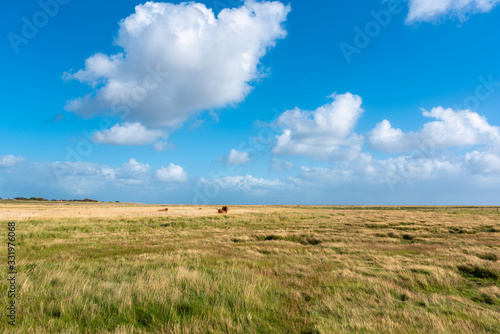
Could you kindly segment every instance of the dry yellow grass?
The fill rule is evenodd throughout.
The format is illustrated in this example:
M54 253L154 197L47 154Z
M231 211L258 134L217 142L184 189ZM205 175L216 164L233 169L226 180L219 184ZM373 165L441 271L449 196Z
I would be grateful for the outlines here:
M163 217L167 215L174 217L192 217L216 215L218 206L192 206L170 205L147 205L131 203L123 203L117 204L113 203L84 203L62 202L51 203L37 202L31 202L17 203L11 202L6 204L0 204L0 220L20 220L39 219L46 218L50 219L65 218L132 218L155 217ZM240 207L233 213L240 213L257 212L259 211ZM158 209L169 208L168 212L158 212Z
M500 215L496 208L356 207L313 207L231 206L228 215L217 215L217 207L168 206L169 212L157 212L166 206L95 203L0 203L0 222L15 220L18 224L19 297L18 324L13 331L4 321L0 326L4 332L31 333L351 333L498 333L500 310ZM2 303L6 303L6 282L1 282Z

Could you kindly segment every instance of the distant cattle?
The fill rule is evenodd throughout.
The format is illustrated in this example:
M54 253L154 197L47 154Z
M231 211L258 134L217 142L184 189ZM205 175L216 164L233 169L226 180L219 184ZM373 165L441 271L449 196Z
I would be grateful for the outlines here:
M220 214L224 214L228 213L228 209L229 210L227 206L223 206L222 209L218 209L218 213Z
M164 208L166 209L161 209L157 211L163 212L167 212L168 210L168 208Z

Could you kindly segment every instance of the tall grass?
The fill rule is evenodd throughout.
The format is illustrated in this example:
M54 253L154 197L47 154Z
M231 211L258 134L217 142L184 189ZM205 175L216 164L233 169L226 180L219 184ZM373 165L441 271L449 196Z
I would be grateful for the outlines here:
M51 218L46 215L57 204L45 204L43 217L37 219L36 214L18 221L18 310L17 327L11 328L3 317L0 329L7 333L335 333L339 332L396 333L406 332L449 333L500 333L500 302L500 215L492 208L483 211L479 208L395 208L269 207L231 208L229 216L159 216L155 208L145 207L136 216L110 217ZM0 299L4 306L7 302L7 281L0 280ZM2 258L6 258L6 231L1 249Z

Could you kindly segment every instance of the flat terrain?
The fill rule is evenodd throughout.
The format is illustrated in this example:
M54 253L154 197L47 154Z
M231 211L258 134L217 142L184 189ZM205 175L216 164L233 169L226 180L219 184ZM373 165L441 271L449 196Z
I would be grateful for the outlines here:
M311 207L233 206L227 215L217 215L215 206L168 206L169 212L157 211L165 207L139 204L0 202L0 219L2 230L0 296L2 311L0 330L5 333L422 333L500 333L500 214L497 208L433 207ZM14 328L7 324L7 227L9 221L16 221L17 303L17 324Z

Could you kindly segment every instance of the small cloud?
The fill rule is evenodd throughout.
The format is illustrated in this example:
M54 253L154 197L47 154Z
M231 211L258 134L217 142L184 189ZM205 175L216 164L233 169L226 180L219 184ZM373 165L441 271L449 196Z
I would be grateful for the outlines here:
M300 169L300 178L303 180L314 183L318 185L325 184L333 184L345 181L350 179L353 173L348 170L332 168L312 167L301 166Z
M247 175L245 176L228 176L215 179L207 180L201 177L199 181L200 185L212 185L216 187L219 187L224 190L233 191L249 191L253 192L264 193L274 188L278 188L286 185L280 180L268 180L261 178L256 178L251 175Z
M442 18L458 18L462 21L466 20L468 15L479 13L485 13L491 11L500 1L500 0L448 0L444 1L426 0L409 0L409 13L405 22L409 24L419 22L430 22L438 20Z
M294 167L294 165L293 163L286 160L281 160L274 158L273 158L271 162L270 169L273 172L281 172L286 171Z
M236 149L232 149L227 157L224 158L220 157L219 160L224 161L227 165L232 166L240 165L244 165L250 162L250 156L248 152L240 152Z
M180 166L172 163L167 167L162 166L160 169L159 168L156 172L157 179L162 182L173 183L184 183L188 181L188 176L185 170Z
M214 120L217 124L219 121L219 117L217 113L213 111L210 111L209 114Z
M11 167L15 165L24 161L26 160L23 157L19 156L18 157L11 155L6 155L4 156L0 156L0 167Z
M473 151L465 155L465 165L468 171L473 174L490 175L500 175L500 157L499 155L487 152L483 152Z
M54 188L65 193L82 196L89 197L92 192L101 192L118 182L116 177L117 171L110 167L94 163L82 162L49 162L47 163L37 163L31 166L34 175L30 183L49 189Z
M119 174L124 175L140 175L148 173L150 169L150 165L148 164L138 162L137 160L132 158L129 161L124 163L122 167L119 171Z
M415 132L412 131L404 133L400 128L393 128L391 124L388 120L384 120L376 125L376 127L368 133L368 142L373 148L387 152L405 152L427 148L468 147L478 145L485 145L496 146L500 145L500 128L489 124L485 118L477 113L469 110L462 110L456 111L450 108L436 107L430 111L422 110L423 117L432 118L436 120L425 123L422 129Z
M159 140L153 144L153 148L156 152L160 152L166 150L164 149L168 146L168 142L166 141Z
M162 144L156 144L158 142L163 142L158 139L165 139L168 137L167 133L161 130L151 130L139 123L126 123L122 125L118 124L109 129L94 133L92 137L92 141L104 144L112 145L135 146L145 145L155 143L155 148L160 148Z
M189 128L192 130L192 129L196 129L201 127L203 125L204 121L202 119L198 119L194 121L193 121L190 126Z
M57 123L63 120L64 118L64 114L59 114L55 116L51 119L51 123Z
M123 166L116 171L116 178L125 183L132 185L138 185L146 183L150 178L150 170L151 168L149 164L139 162L135 159L130 159L129 161L123 164Z

